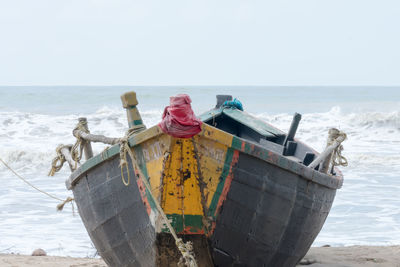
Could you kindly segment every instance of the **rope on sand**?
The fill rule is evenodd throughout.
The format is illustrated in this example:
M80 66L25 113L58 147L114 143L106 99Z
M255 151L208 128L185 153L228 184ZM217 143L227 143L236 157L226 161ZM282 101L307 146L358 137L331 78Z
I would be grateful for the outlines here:
M57 210L60 211L61 211L66 203L71 202L72 208L74 212L74 206L72 201L74 201L74 198L70 197L64 200L53 195L43 190L42 190L35 186L20 175L14 170L1 158L0 159L0 160L4 165L7 168L16 176L28 185L39 192L40 192L48 196L49 197L61 202L63 202L57 205Z

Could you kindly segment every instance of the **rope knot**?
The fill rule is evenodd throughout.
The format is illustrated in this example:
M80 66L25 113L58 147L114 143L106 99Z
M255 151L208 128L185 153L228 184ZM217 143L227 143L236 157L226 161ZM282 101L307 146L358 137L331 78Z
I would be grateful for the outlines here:
M62 149L65 148L71 150L71 146L70 145L66 145L60 144L56 149L56 156L52 161L51 165L52 165L50 170L48 174L48 176L54 176L54 174L60 170L65 162L66 162L66 160L64 156L61 152Z
M66 197L68 198L66 199L61 203L57 205L57 211L62 211L65 205L66 204L70 202L72 203L73 200L74 202L74 198L70 197Z
M182 255L178 263L178 266L181 267L185 266L188 267L196 267L197 265L197 263L195 259L193 251L193 247L192 242L188 241L189 242L184 243L181 238L179 238L176 240L176 244L178 248Z
M74 167L76 170L77 165L80 161L82 157L83 153L84 146L86 142L86 141L77 134L75 134L76 131L80 131L84 132L88 134L90 133L87 126L87 122L85 118L79 118L79 122L73 130L73 134L76 138L77 139L74 145L72 146L71 151L71 156L72 158L75 162L75 167Z
M342 155L342 151L344 150L343 146L341 143L345 140L347 139L347 134L335 128L331 128L328 133L329 134L328 139L328 145L332 145L335 141L339 144L337 148L334 150L333 155L333 161L332 161L334 166L348 166L348 162L346 158Z

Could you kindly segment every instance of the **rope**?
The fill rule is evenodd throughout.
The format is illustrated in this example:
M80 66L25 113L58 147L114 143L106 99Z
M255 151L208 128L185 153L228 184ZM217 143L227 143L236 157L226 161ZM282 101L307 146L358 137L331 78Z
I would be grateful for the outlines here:
M65 205L66 204L70 202L71 202L71 205L74 200L74 198L70 197L66 197L68 198L61 203L57 205L57 209L58 211L62 211ZM72 209L74 213L74 207L72 204Z
M83 154L84 145L86 141L78 135L74 135L76 138L77 139L74 145L72 146L71 151L71 156L75 163L74 169L78 168L77 167L77 163L80 162L81 159ZM79 130L89 134L90 132L87 127L87 121L85 120L79 120L78 124L76 126L73 131L73 133L77 130Z
M40 192L48 196L49 197L61 202L63 202L57 205L57 210L60 211L61 211L66 203L71 202L72 208L74 212L74 208L73 204L74 198L70 197L69 197L65 200L64 200L53 195L45 191L40 189L32 184L20 175L15 171L4 161L0 158L0 160L4 165L7 168L16 176L28 185L39 192Z
M343 145L340 145L335 152L334 156L333 157L333 165L336 166L348 166L348 162L346 158L342 155L343 147Z
M125 138L121 138L120 143L120 159L121 177L122 181L125 186L129 186L130 182L130 176L128 162L126 156L127 148L130 149L128 142L128 137L123 137ZM128 180L126 182L123 172L123 168L125 167L128 176Z
M159 203L152 193L150 185L146 178L143 174L138 166L134 155L132 150L129 145L128 140L128 136L121 139L120 148L121 163L120 164L122 174L122 169L125 165L129 173L126 158L126 151L129 154L135 173L138 173L138 177L142 177L142 180L146 188L154 202L158 211L167 227L175 240L176 245L182 256L179 261L178 266L194 267L198 267L193 251L193 247L192 242L188 241L189 242L184 243L182 239L178 237L174 229L170 223L167 217Z
M332 162L333 166L348 166L348 162L346 158L342 155L342 151L344 150L343 146L341 143L347 138L347 135L343 132L342 132L337 129L333 128L328 131L329 137L328 146L333 144L336 140L340 145L335 149L333 153ZM339 142L337 138L342 137L343 141Z
M193 248L192 242L189 241L185 243L179 238L180 239L176 240L176 244L178 248L182 255L178 263L178 267L184 267L182 266L193 267L197 267L197 263L194 257Z
M334 150L333 155L333 165L336 166L345 166L349 165L347 160L342 154L343 149L344 149L342 144L341 144L347 137L347 135L343 132L342 132L337 129L333 128L329 130L329 140L328 145L332 145L334 141L339 142L339 143L340 145ZM340 138L341 136L343 141L340 142L338 140L339 136Z
M66 162L66 160L64 156L61 152L62 149L65 148L71 149L71 146L69 145L60 145L56 148L56 152L57 156L52 160L51 166L52 165L50 170L48 174L48 176L52 176L62 168L64 163Z
M243 111L243 106L241 102L236 98L232 101L228 101L230 100L225 101L222 106L225 107L235 108L240 110Z

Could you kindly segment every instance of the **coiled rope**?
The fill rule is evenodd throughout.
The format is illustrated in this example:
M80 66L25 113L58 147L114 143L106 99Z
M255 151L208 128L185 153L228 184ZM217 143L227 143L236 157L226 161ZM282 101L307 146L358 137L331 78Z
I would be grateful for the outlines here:
M185 243L182 239L178 237L174 229L170 223L167 217L159 203L152 193L151 187L146 178L141 171L138 165L134 154L132 150L129 145L128 139L129 135L121 139L120 146L120 159L121 175L123 171L124 166L127 170L128 176L128 181L125 181L124 177L122 176L122 180L125 185L129 185L130 179L128 166L126 158L126 153L128 153L131 159L134 170L138 175L138 177L142 177L142 181L151 197L154 201L155 205L163 220L173 237L175 241L176 245L182 256L181 257L178 263L178 266L194 267L198 266L194 255L192 242L189 241Z
M343 137L341 139L343 140L338 147L334 150L332 158L332 162L333 166L348 166L348 162L346 158L342 155L342 151L344 150L343 145L341 144L346 138L347 140L347 136L344 132L337 130L339 129L331 128L328 133L329 135L328 141L328 145L327 146L331 145L336 141L337 141L339 137Z
M63 166L63 164L67 161L61 151L63 148L67 148L70 152L74 165L70 165L72 171L76 169L82 157L83 153L84 146L87 141L83 139L80 135L75 135L76 141L74 145L59 145L56 149L56 157L52 161L51 168L49 172L48 176L53 176L56 172L60 171ZM87 127L87 120L80 120L76 126L73 131L73 133L78 130L89 134L90 133Z
M20 175L7 164L4 160L0 158L0 160L4 165L7 168L16 176L28 185L39 192L40 192L48 196L49 197L61 202L61 203L57 205L57 210L59 211L63 210L64 206L68 203L71 202L73 213L74 211L74 206L73 204L74 198L70 197L68 197L64 200L53 195L43 190L42 190L35 186Z
M72 145L59 145L56 149L56 157L52 160L51 167L50 172L49 170L48 176L54 176L55 173L61 170L61 169L66 161L65 157L64 156L61 152L62 149L65 148L71 150Z
M74 145L72 146L71 151L71 156L75 163L74 169L76 169L77 165L80 161L82 157L83 153L84 145L86 141L80 136L78 135L73 135L76 137L76 141ZM81 118L73 131L73 133L78 130L86 133L89 134L90 132L88 129L86 120L81 120Z

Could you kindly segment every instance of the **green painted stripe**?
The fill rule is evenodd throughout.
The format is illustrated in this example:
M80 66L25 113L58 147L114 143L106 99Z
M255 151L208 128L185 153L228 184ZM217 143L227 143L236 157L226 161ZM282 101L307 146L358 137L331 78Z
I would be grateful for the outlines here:
M228 176L230 169L235 149L229 148L227 149L226 155L224 164L222 172L219 181L220 181L218 184L209 208L208 211L208 216L214 218L216 217L215 213L217 206L219 200L225 184L226 178Z
M135 152L137 156L138 162L139 167L141 171L145 177L143 178L146 179L150 184L150 182L147 170L146 161L144 157L142 147L141 145L137 145L136 147L135 145ZM146 188L145 192L151 208L152 210L156 210L155 200L152 197L152 196L147 188Z
M204 231L203 224L202 215L184 215L184 219L186 228L190 227L192 233L200 233L203 229ZM180 233L184 231L183 222L183 218L182 214L167 214L168 219L170 220L171 224L177 233ZM169 233L169 232L168 228L164 225L161 231Z
M133 123L135 125L142 125L143 123L143 121L141 120L134 120Z
M244 151L246 153L251 153L252 152L251 145L251 144L246 142L245 144Z
M131 127L141 125L143 125L143 121L141 120L132 120L134 121L129 121L128 123L130 128Z
M241 151L239 150L241 150L243 141L239 138L235 136L233 136L232 143L231 147L234 149Z

